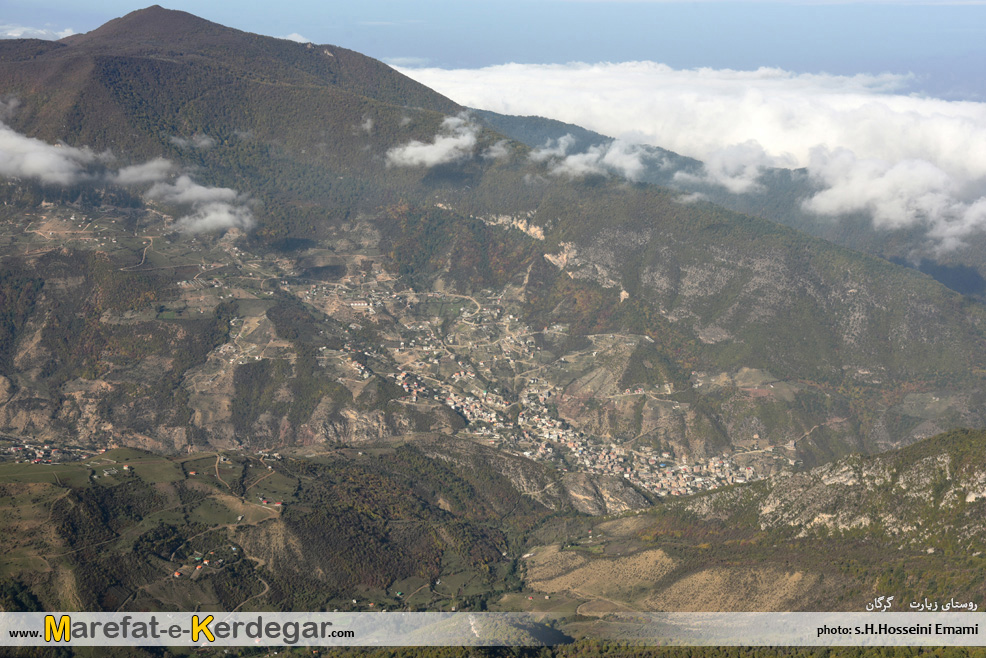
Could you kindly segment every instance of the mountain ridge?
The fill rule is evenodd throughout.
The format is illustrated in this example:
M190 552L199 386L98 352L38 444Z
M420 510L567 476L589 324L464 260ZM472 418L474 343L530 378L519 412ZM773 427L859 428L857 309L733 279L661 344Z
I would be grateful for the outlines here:
M756 188L737 194L707 178L703 162L654 146L640 144L635 146L645 157L641 160L645 166L637 175L637 180L675 189L740 213L760 217L798 230L835 244L882 258L928 275L952 290L982 302L986 293L983 237L974 234L967 238L965 247L942 253L928 248L926 232L919 226L877 230L864 212L835 217L815 215L803 209L802 203L818 191L804 169L766 168L758 175ZM571 124L538 116L516 117L483 110L475 110L478 116L498 131L535 149L558 145L569 137L574 138L568 150L575 154L591 148L606 148L615 142L614 138Z

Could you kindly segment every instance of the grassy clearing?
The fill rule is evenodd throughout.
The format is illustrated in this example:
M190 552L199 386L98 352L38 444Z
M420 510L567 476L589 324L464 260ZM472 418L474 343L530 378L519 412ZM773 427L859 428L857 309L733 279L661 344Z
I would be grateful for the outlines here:
M194 508L189 514L189 521L210 525L218 525L232 523L236 522L236 519L239 514L232 510L216 497L210 497Z
M143 460L158 460L162 458L153 454L141 450L126 448L115 448L99 455L100 458L112 460L119 463L126 463L131 461L136 462Z
M297 479L276 471L269 471L259 476L265 479L256 478L247 483L249 487L251 483L257 483L249 489L248 498L252 500L264 498L274 502L282 501L286 502L295 500L294 495L298 485Z
M547 612L561 614L575 614L583 600L564 594L558 594L546 595L540 592L526 591L505 594L501 599L491 606L491 610L500 611Z
M180 466L172 461L163 459L156 460L147 460L129 463L134 472L144 480L150 483L175 482L186 478Z
M400 599L405 603L410 604L423 605L429 601L432 595L428 586L431 581L427 579L419 577L410 577L395 582L390 586L389 591L391 596L397 597L398 592L402 593Z
M91 472L89 466L83 463L51 464L32 464L28 463L16 464L0 464L0 483L49 483L57 485L62 484L67 486L80 487L88 486Z

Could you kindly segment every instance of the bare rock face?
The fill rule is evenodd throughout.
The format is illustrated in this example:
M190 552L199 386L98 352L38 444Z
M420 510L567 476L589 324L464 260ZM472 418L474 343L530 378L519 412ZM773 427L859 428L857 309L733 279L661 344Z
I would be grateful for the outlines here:
M59 437L59 433L53 427L52 420L55 416L57 410L50 399L36 396L30 392L23 389L13 392L11 386L0 398L6 397L6 401L0 404L0 426L12 433L22 435L28 435L47 440Z
M9 401L13 394L13 384L9 379L1 375L0 376L0 405L6 404Z
M379 410L368 412L361 412L351 409L344 409L333 418L325 421L319 429L319 436L326 440L350 444L377 441L412 431L409 423L406 418L400 417L396 419Z
M566 491L573 506L580 512L596 516L606 514L605 504L591 478L584 474L578 473L569 473L563 480Z
M607 514L617 514L650 506L649 502L635 489L619 477L610 475L596 477L596 485L606 506Z
M617 514L636 509L641 509L649 506L648 501L632 487L616 476L592 476L582 473L567 473L562 480L572 506L580 512L596 516L601 515Z

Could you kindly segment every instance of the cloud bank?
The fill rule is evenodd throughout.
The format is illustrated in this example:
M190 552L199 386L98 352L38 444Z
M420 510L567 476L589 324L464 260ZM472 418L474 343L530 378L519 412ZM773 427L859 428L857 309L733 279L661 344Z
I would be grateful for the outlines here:
M244 205L220 202L204 204L194 207L192 213L181 218L176 222L175 227L180 231L193 234L207 232L223 231L233 228L246 230L255 225L251 210Z
M751 71L701 69L680 71L654 61L598 64L536 65L510 64L473 70L401 69L405 74L466 105L515 115L539 115L574 123L630 143L647 143L702 160L706 166L701 178L740 194L757 189L757 180L765 167L805 168L821 191L804 202L807 210L824 215L863 211L869 213L878 227L921 225L945 248L959 245L963 237L986 226L986 103L950 101L899 94L911 77L893 74L842 76L823 74L797 74L769 67ZM567 167L574 171L602 167L608 155L587 153L582 160L570 160ZM611 161L628 162L625 148L609 157ZM545 161L562 156L546 152L557 144L538 150Z
M70 28L66 28L61 30L53 30L49 28L36 28L11 24L0 24L0 39L32 39L55 40L76 34L74 30Z
M542 146L530 152L529 159L534 162L545 162L555 158L562 158L566 156L575 143L575 139L571 134L567 134L556 140L550 140Z
M480 128L465 112L456 116L446 117L441 124L438 132L431 143L426 143L416 140L388 150L386 156L387 166L420 166L429 167L456 162L472 157L477 145Z
M232 228L249 229L255 224L250 207L250 199L230 188L207 187L195 182L188 174L181 174L172 180L179 167L167 159L159 158L147 162L122 168L110 177L110 181L118 184L133 185L152 184L143 195L148 199L172 205L189 207L190 212L176 221L175 228L186 233L196 233L222 231Z

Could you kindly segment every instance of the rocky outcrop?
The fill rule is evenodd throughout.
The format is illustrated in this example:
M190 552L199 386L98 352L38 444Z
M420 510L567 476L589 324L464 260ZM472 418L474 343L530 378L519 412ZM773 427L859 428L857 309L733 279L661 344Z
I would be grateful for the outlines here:
M568 473L561 479L569 500L575 509L583 513L593 515L605 515L618 514L628 511L648 507L649 503L638 491L617 476L593 476L582 473Z
M814 531L843 532L868 528L874 533L911 543L932 543L986 533L984 512L986 497L986 432L957 431L935 437L901 450L870 458L853 456L801 473L775 478L744 489L730 489L686 502L685 506L702 517L724 519L740 507L755 508L761 530L791 528L802 536Z
M0 405L6 404L13 395L13 384L9 379L3 376L0 376Z

